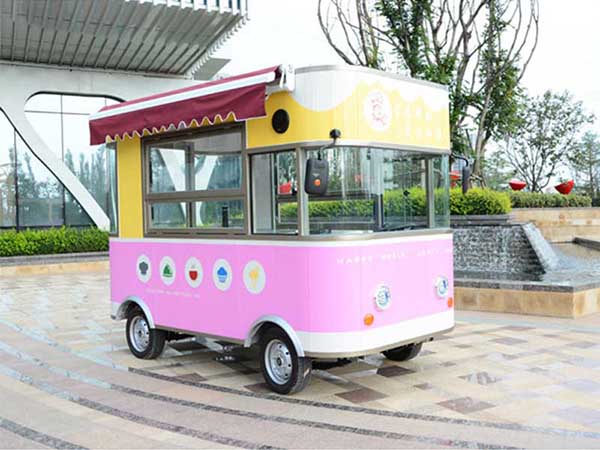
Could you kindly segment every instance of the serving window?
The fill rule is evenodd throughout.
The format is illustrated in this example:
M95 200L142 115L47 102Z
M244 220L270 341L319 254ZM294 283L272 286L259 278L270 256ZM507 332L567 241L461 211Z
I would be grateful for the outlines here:
M297 199L298 194L297 179L297 168L296 153L294 150L278 151L279 152L251 155L251 161L252 221L253 234L298 234L298 222Z
M228 129L214 132L163 139L149 140L144 144L144 156L146 229L148 233L186 233L196 232L219 233L244 233L245 216L242 161L242 132L238 129Z

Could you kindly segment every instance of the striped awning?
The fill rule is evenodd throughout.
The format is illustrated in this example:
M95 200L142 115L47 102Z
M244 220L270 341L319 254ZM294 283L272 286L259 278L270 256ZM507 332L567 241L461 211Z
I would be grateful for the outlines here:
M198 126L206 124L214 124L216 120L230 120L241 121L252 118L265 116L266 86L283 75L279 65L269 68L241 75L166 92L109 106L90 116L89 122L91 144L96 145L113 140L136 136L141 137L145 131L153 133L175 129L189 128L194 122Z

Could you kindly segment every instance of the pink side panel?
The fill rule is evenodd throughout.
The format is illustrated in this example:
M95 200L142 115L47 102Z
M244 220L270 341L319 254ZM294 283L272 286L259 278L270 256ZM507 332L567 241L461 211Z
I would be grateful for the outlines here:
M253 322L264 315L276 315L287 321L296 331L331 332L355 331L364 329L363 316L371 312L375 317L374 327L383 326L448 310L446 301L437 297L434 284L438 276L447 276L451 287L448 295L452 296L452 242L450 234L447 238L418 241L397 240L371 241L366 245L321 246L317 242L310 246L269 245L264 240L258 246L241 242L216 241L212 243L188 241L163 241L156 239L131 242L116 239L111 241L110 253L111 269L111 294L113 302L121 302L129 296L138 296L148 305L157 325L239 339L245 338ZM266 277L265 288L258 294L249 293L243 281L244 267L249 260L256 260L263 266ZM217 289L213 280L213 266L216 259L226 259L232 267L232 284L226 292ZM192 256L199 260L203 269L202 283L196 289L189 286L184 275L185 262ZM164 285L158 273L161 259L169 255L174 261L176 269L175 280L170 286ZM379 311L374 304L375 288L381 284L387 285L391 293L391 306L385 311ZM152 276L146 284L137 277L137 259L142 253L151 260Z

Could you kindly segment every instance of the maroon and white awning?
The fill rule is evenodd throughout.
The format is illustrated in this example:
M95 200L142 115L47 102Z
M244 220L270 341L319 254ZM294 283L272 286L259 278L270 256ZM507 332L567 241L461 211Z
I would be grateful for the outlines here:
M89 120L91 145L97 145L118 138L142 136L145 130L152 132L166 131L171 128L179 129L190 127L194 121L199 125L206 120L213 125L216 119L225 120L231 116L237 121L266 116L265 107L266 86L283 75L279 65L269 68L220 80L205 83L104 107L97 113L91 115Z

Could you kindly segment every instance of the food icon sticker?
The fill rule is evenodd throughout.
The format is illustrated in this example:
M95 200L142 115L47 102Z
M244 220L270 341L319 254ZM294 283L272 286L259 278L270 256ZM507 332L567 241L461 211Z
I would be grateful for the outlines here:
M232 270L230 264L224 259L218 259L215 263L213 267L213 280L215 285L219 290L224 291L228 290L231 285L232 281Z
M160 266L160 276L162 280L165 285L170 286L175 280L176 271L174 262L172 258L166 256L161 259Z
M253 294L258 294L264 289L266 282L266 277L265 272L263 266L259 262L255 260L250 260L246 265L243 272L243 280L246 287L249 292Z
M190 257L186 262L185 271L185 278L190 287L197 288L201 284L203 277L203 271L202 266L198 259L194 257Z
M146 283L150 280L151 276L151 266L150 259L145 255L143 254L138 257L136 265L136 270L138 279L142 282Z

